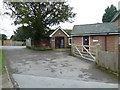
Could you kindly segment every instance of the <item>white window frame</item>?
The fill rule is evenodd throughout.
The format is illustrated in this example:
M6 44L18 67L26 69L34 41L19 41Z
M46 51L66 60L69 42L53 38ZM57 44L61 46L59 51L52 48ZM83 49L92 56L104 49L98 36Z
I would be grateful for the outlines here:
M68 44L71 45L72 43L72 39L73 38L68 38ZM71 39L71 43L70 44L70 39Z
M92 38L89 36L88 35L89 39L89 47L91 42L90 40ZM85 36L82 36L82 46L83 44L83 37ZM90 51L90 46L89 49ZM83 47L82 50L83 52Z

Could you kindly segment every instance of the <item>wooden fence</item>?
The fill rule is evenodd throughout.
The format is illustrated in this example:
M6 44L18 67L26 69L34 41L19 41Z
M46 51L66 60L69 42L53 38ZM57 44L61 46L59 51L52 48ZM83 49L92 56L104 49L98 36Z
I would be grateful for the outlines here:
M21 41L16 41L8 40L4 40L3 45L6 46L21 46L25 43Z
M100 50L98 53L98 56L96 61L97 65L105 68L114 72L118 72L118 64L119 56L118 52L115 52L103 51Z

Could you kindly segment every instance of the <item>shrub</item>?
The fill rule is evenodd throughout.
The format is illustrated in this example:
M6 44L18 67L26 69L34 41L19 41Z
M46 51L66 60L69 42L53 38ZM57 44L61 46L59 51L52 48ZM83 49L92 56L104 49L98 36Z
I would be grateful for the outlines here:
M34 50L43 51L53 50L49 47L45 46L37 47L33 46L29 47L31 46L26 46L26 48Z

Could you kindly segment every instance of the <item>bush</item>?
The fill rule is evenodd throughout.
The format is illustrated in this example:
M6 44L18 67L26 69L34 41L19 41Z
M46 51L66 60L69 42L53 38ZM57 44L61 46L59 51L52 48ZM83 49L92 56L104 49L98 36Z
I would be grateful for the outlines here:
M43 51L53 50L51 48L46 46L44 48L43 46L39 47L32 46L30 47L31 46L26 46L26 48L34 50Z
M71 48L71 45L68 45L67 48Z
M23 42L22 46L25 46L26 44L27 43Z

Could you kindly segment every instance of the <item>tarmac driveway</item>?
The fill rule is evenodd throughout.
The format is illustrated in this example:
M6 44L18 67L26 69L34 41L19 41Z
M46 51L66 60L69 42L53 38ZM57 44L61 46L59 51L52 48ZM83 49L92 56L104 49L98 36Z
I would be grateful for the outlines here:
M10 70L12 73L15 79L19 81L20 79L20 77L19 76L19 80L16 77L20 75L27 75L37 77L51 78L72 80L83 81L92 82L109 83L118 83L117 79L112 77L109 75L105 73L98 69L96 69L93 62L82 60L79 58L68 55L70 54L70 51L35 51L27 49L24 47L14 47L10 46L8 47L3 47L4 50L5 48L5 53L7 62L9 66Z

